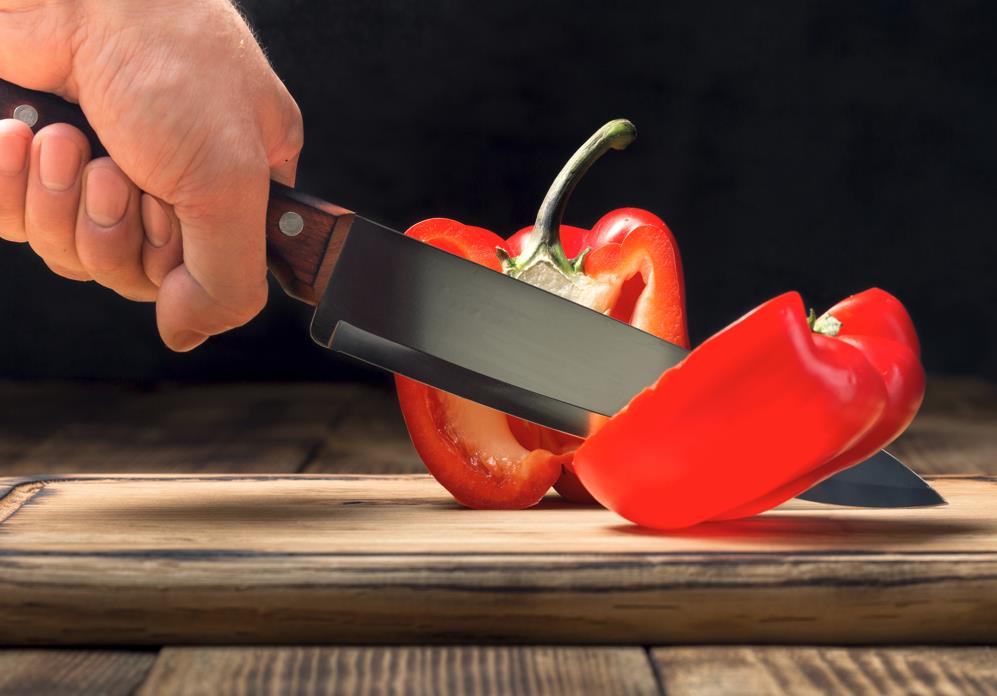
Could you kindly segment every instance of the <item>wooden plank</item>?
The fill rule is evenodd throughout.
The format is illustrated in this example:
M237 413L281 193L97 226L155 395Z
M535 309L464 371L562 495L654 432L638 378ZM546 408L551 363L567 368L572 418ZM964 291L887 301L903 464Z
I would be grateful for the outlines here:
M97 420L116 407L118 403L131 397L133 390L123 386L82 382L13 382L0 380L0 473L14 473L11 465L40 442L50 437L69 424Z
M642 529L597 506L576 506L552 495L535 508L519 511L469 510L460 506L429 476L294 475L290 476L119 476L45 479L43 488L0 526L0 550L6 553L26 551L97 553L172 550L197 552L378 554L553 553L874 553L997 554L997 480L968 477L942 477L930 479L950 505L933 508L857 509L794 501L755 518L664 532Z
M997 475L997 415L989 417L973 416L957 417L927 413L918 417L910 429L888 449L917 472L923 474L966 474Z
M997 475L997 385L979 380L954 378L936 379L929 380L925 401L920 413L910 427L889 449L909 466L921 474L968 474Z
M61 427L58 431L0 463L0 472L7 474L129 472L238 472L289 473L297 471L320 446L330 428L360 391L350 385L295 384L257 385L185 386L163 385L151 390L132 393L98 418L77 420Z
M643 648L532 647L460 647L200 648L164 648L140 695L145 696L168 694L219 696L253 693L318 696L322 694L372 694L407 696L432 696L494 694L573 696L584 694L640 696L659 694L655 678Z
M426 472L425 468L410 442L393 389L369 388L358 391L357 398L351 402L342 415L329 430L322 446L315 456L300 470L304 473L417 474Z
M416 473L424 470L409 441L391 388L355 385L287 384L182 386L165 384L144 388L93 383L32 383L0 382L0 474L127 472L213 472ZM931 379L922 413L891 449L921 474L997 474L997 386L977 379Z
M59 478L49 481L0 523L0 642L182 643L187 642L372 642L482 640L512 642L668 643L675 642L983 642L997 640L997 480L955 477L932 480L951 504L928 510L856 510L796 502L756 518L663 534L635 528L604 509L572 506L552 498L527 512L471 511L460 508L429 477L296 476L278 477L202 477Z
M9 649L0 651L0 695L75 696L79 694L100 694L104 696L129 696L140 686L156 659L156 651L90 650L44 650Z
M764 647L688 647L655 649L652 654L665 693L671 696L707 696L739 693L760 696L789 694L821 696L830 692L877 696L885 694L931 694L960 696L997 694L997 650L988 647L966 648L921 647L913 648Z
M933 415L946 414L955 418L997 416L997 382L970 377L945 377L933 376L928 378L925 400L920 412Z

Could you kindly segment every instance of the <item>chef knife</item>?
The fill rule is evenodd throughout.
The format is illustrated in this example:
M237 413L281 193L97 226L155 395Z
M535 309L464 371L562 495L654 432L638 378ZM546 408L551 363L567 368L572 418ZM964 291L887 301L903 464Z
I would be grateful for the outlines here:
M324 347L511 414L567 433L586 436L592 412L611 416L687 354L686 350L580 305L422 243L347 210L274 182L271 187L266 225L268 265L288 294L315 307L310 336ZM870 459L815 486L799 497L819 502L875 507L926 506L945 502L927 483L890 455L882 451ZM35 129L60 121L79 127L89 139L95 157L107 154L79 107L48 94L27 90L0 80L0 118L16 117Z

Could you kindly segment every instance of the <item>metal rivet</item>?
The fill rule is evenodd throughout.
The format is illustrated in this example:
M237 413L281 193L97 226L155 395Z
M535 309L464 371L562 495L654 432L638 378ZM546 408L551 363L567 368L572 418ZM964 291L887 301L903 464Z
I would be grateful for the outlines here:
M39 116L38 111L32 106L27 104L17 105L13 112L13 117L23 122L32 129L38 121Z
M304 225L304 221L301 215L296 212L291 211L283 213L279 220L279 228L282 233L290 238L298 235L302 232Z

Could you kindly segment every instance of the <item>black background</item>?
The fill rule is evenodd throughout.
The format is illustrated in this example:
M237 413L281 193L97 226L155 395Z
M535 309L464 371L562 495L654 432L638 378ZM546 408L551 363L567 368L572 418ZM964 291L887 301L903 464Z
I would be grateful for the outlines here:
M539 201L564 160L594 129L610 118L625 116L636 122L640 136L627 152L607 154L577 190L566 221L587 227L608 209L634 204L658 212L675 231L685 260L692 339L699 341L755 305L785 290L797 289L819 310L848 294L876 284L896 294L910 308L923 340L925 365L933 372L997 375L997 283L993 269L997 240L997 3L825 2L668 4L660 2L459 3L442 0L254 0L241 3L274 65L302 106L307 138L298 186L400 229L428 216L449 216L507 234L532 221ZM174 355L158 344L152 306L127 303L101 288L55 278L21 245L0 246L0 376L130 379L378 378L325 354L306 339L308 311L275 291L261 319L186 356Z

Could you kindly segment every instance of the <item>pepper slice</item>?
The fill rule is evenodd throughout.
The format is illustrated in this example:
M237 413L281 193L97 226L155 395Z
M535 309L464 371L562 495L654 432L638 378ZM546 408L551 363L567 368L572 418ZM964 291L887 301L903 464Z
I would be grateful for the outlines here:
M834 337L859 349L880 375L886 390L887 402L882 415L864 436L844 452L823 465L755 501L727 512L715 519L734 519L758 514L800 494L836 472L865 460L897 438L911 423L922 403L926 384L924 371L920 362L920 346L911 318L899 300L881 289L873 288L840 301L812 324L815 332Z
M665 372L656 384L641 393L577 450L572 464L580 480L599 502L635 523L654 528L679 528L712 519L727 519L754 514L788 500L814 483L869 456L899 434L915 415L923 396L924 379L913 326L901 304L889 294L875 288L845 300L818 320L807 316L798 293L787 293L767 302L707 340L677 366Z
M636 137L631 122L620 120L607 123L576 152L555 180L542 205L535 225L519 231L507 241L487 230L440 217L415 224L406 234L472 261L513 276L631 324L674 343L688 347L681 264L674 237L663 221L647 211L628 207L607 213L590 231L560 224L570 194L589 167L609 149L623 149ZM571 471L573 453L583 440L530 423L396 375L396 383L401 409L413 443L432 475L461 503L472 508L524 508L537 504L553 484L563 496L579 501L593 500Z

